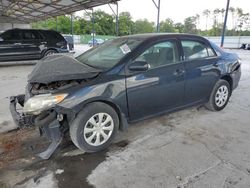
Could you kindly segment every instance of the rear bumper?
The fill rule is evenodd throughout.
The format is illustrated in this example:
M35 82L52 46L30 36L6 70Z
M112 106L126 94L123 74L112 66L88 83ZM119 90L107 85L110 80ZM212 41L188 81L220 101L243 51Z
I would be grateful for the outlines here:
M68 53L70 51L67 49L57 48L58 53Z
M238 69L237 69L230 74L233 82L232 88L234 91L235 87L236 89L238 85L241 77L241 68L239 65Z

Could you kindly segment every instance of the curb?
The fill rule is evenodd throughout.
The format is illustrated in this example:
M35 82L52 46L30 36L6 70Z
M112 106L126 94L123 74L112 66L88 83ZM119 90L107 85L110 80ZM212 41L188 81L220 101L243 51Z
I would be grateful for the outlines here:
M12 61L4 62L0 62L0 67L12 66L16 66L29 65L34 65L38 63L40 61L38 60L32 60L28 61Z

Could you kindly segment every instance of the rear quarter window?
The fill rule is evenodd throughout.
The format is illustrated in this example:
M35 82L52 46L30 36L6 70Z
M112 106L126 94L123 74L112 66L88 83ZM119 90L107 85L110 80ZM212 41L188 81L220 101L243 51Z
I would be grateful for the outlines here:
M38 40L42 37L38 34L39 33L33 30L23 30L22 33L22 38L25 40Z
M49 35L55 39L58 40L64 40L64 39L59 33L52 31L48 33L50 34Z
M201 59L203 58L212 57L216 56L216 55L212 49L211 47L204 43L199 41L187 40L181 40L181 43L183 50L185 60Z
M54 31L47 31L43 30L45 31L41 31L39 32L43 34L41 35L43 35L45 39L49 40L64 41L65 40L63 36L60 34Z

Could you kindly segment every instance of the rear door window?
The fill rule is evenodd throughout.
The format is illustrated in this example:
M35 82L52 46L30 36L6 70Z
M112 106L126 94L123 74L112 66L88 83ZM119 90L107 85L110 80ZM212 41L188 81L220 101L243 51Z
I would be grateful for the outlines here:
M1 38L2 37L4 41L18 41L22 39L21 32L18 30L11 30L7 31L1 34Z
M185 60L201 59L203 58L212 57L216 56L214 52L211 48L211 47L202 42L198 41L188 40L182 40L181 43L183 49L184 57Z
M37 32L29 30L25 30L23 31L22 32L22 36L24 40L39 40L40 38L39 34Z

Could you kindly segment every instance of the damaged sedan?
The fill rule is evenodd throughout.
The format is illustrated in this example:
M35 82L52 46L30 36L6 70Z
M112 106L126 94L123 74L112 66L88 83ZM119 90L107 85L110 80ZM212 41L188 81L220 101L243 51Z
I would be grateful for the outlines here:
M62 140L64 136L68 131L74 144L80 149L87 152L97 152L108 147L114 138L118 130L124 130L129 123L196 105L203 105L211 111L220 111L226 106L233 91L238 85L241 74L241 65L240 60L236 54L227 53L207 40L199 36L184 34L143 34L117 38L106 42L101 45L86 52L75 58L63 55L53 55L46 57L39 62L29 76L25 94L10 98L10 109L14 120L19 127L35 126L39 127L41 135L45 135L52 141L47 150L39 154L40 158L47 159L51 156ZM17 110L19 106L23 107L21 111Z

